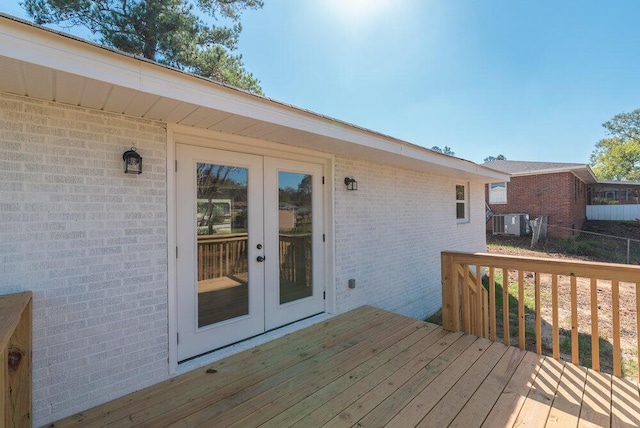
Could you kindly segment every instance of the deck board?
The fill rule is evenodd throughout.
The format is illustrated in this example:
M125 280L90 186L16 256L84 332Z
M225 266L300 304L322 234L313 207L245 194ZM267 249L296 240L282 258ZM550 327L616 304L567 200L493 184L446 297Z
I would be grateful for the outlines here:
M636 427L640 426L640 403L638 387L636 383L625 379L614 378L612 380L612 411L611 424L612 428L629 427Z
M454 427L537 426L601 426L624 427L638 426L640 419L640 400L637 382L619 379L587 369L458 332L446 332L440 327L372 307L362 307L121 398L54 423L54 427L146 426L151 427L235 426L244 427L329 426L333 427L370 426L450 426Z
M561 362L551 358L545 358L542 365L519 413L516 423L517 426L545 427L555 394L558 389L559 382L564 366Z

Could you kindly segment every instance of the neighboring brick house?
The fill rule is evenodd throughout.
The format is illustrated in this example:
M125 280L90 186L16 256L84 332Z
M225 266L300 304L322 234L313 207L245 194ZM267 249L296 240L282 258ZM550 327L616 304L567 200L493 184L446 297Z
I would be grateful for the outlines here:
M584 164L569 163L496 160L483 165L497 171L510 174L511 178L509 183L491 183L486 186L485 198L492 214L528 214L531 220L541 216L548 216L549 236L562 237L572 236L574 230L580 230L586 218L586 208L588 200L588 186L598 182L588 165ZM488 221L487 229L493 232L493 221Z

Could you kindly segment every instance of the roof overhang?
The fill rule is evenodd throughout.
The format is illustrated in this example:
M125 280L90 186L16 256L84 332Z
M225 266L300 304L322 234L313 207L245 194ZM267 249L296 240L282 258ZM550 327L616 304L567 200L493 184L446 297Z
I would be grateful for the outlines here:
M598 180L596 184L607 186L626 187L640 187L640 182L621 181L611 180Z
M540 169L542 170L529 171L509 174L513 177L526 176L548 174L569 172L573 174L582 181L587 184L594 184L598 182L598 180L589 166L585 164L573 167L566 168Z
M0 13L0 91L25 96L165 122L274 142L421 171L468 180L485 182L508 181L508 175L459 158L444 155L416 145L267 98L258 96L140 58L107 48Z

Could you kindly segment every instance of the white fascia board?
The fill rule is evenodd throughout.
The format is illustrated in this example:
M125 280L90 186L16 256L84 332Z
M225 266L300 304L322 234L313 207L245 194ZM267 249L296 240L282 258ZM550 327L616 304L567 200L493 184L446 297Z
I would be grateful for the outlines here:
M564 168L552 168L554 169L532 170L534 171L518 172L510 173L511 176L524 176L533 175L548 174L557 173L568 172L572 172L572 169Z
M0 55L129 89L251 118L355 144L381 152L405 157L458 171L483 181L508 181L508 175L467 161L433 152L428 149L275 101L221 85L207 79L165 67L144 59L138 58L23 22L0 16Z
M633 186L640 186L640 182L623 181L611 180L602 180L598 179L596 183L593 184L612 185Z
M588 184L592 184L598 181L591 169L587 164L583 166L564 168L554 168L523 172L513 173L509 174L514 177L524 176L539 175L567 172L571 173L575 176L583 181ZM586 171L589 178L585 180L584 175L578 173L581 171Z

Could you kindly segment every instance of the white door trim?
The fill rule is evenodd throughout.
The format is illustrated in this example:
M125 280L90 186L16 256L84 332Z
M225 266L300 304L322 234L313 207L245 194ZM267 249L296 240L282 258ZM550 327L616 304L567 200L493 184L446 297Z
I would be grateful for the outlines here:
M335 260L335 233L334 220L335 216L334 195L335 156L331 154L260 140L172 124L167 124L167 208L168 244L167 248L168 266L167 270L168 278L168 351L169 374L174 376L178 371L177 324L177 272L176 251L177 239L176 232L177 224L176 207L175 164L176 160L175 149L177 142L253 154L279 157L287 159L316 162L322 162L325 181L323 192L325 242L324 246L325 266L324 278L326 295L325 306L326 313L331 314L336 313L336 288L334 272Z

